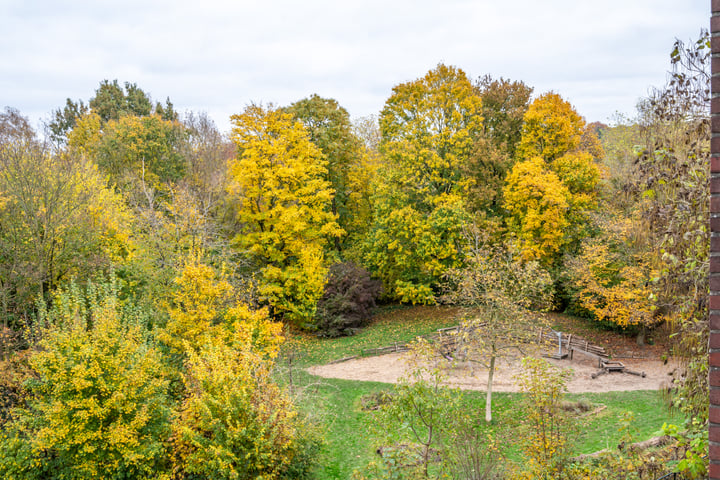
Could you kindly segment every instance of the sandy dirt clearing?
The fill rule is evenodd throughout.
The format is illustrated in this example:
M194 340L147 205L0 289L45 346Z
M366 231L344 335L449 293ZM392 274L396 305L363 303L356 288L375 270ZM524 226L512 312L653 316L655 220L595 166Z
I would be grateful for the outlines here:
M619 359L628 369L645 373L646 377L614 372L592 379L591 374L598 372L597 361L577 353L572 360L566 359L562 360L548 359L549 362L561 368L572 369L572 375L568 385L568 391L572 393L641 390L656 390L667 387L671 384L677 365L671 361L666 364L661 360L638 359ZM308 368L309 373L323 377L375 382L395 383L408 372L408 354L404 353L354 359L339 363ZM437 363L446 371L448 385L467 390L485 390L487 385L487 370L474 363L473 375L468 365L464 364L453 367L449 361L441 360ZM499 363L494 376L493 391L508 392L518 391L514 378L521 369L519 358Z

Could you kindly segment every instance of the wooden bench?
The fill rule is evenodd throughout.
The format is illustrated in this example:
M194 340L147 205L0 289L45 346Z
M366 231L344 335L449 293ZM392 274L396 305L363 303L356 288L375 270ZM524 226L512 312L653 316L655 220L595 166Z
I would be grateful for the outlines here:
M594 379L601 375L608 374L614 372L625 373L643 377L647 377L646 376L645 372L638 372L627 369L622 362L617 361L605 360L600 360L600 366L601 370L593 374L591 374L591 378Z

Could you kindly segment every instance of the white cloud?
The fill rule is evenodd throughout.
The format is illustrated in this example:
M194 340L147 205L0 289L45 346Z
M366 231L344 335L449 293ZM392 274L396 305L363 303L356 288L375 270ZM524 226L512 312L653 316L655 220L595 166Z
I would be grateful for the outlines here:
M473 77L487 74L525 81L540 93L552 89L570 99L588 120L606 120L617 109L630 114L638 98L645 95L650 84L662 85L669 65L668 54L674 38L691 39L710 21L708 0L607 0L601 3L574 0L454 1L375 0L360 2L317 1L177 1L129 0L119 3L80 1L39 1L17 2L0 0L0 25L6 45L0 51L0 106L11 105L35 119L46 117L52 109L62 106L66 97L88 99L103 78L134 82L160 100L169 96L179 110L206 110L224 130L230 127L228 117L252 101L289 103L314 93L337 99L355 117L379 112L394 85L420 77L439 62L457 65Z

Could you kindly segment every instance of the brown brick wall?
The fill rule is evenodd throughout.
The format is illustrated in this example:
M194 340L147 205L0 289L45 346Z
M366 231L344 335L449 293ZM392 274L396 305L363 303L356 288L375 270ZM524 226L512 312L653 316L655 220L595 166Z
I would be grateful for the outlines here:
M710 352L709 362L710 368L709 378L710 384L710 464L709 479L720 480L720 0L712 0L711 34L712 62L712 77L711 86L712 92L711 111L712 121L711 160L711 183L710 222L711 226L710 293L710 338L709 342Z

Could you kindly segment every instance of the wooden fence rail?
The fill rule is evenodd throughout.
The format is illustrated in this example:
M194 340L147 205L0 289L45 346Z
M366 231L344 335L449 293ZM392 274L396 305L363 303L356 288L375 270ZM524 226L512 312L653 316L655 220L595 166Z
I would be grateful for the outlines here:
M571 352L578 351L596 358L610 358L604 347L592 344L583 338L570 334L560 333L560 344L565 350ZM418 337L427 340L428 342L440 345L443 352L452 352L457 346L458 339L461 329L460 325L451 327L442 328L431 334ZM409 343L395 342L394 344L376 348L363 349L359 356L364 357L405 352L409 350ZM540 328L538 332L537 342L551 345L558 345L558 333L552 330ZM333 361L337 363L357 358L357 355Z

